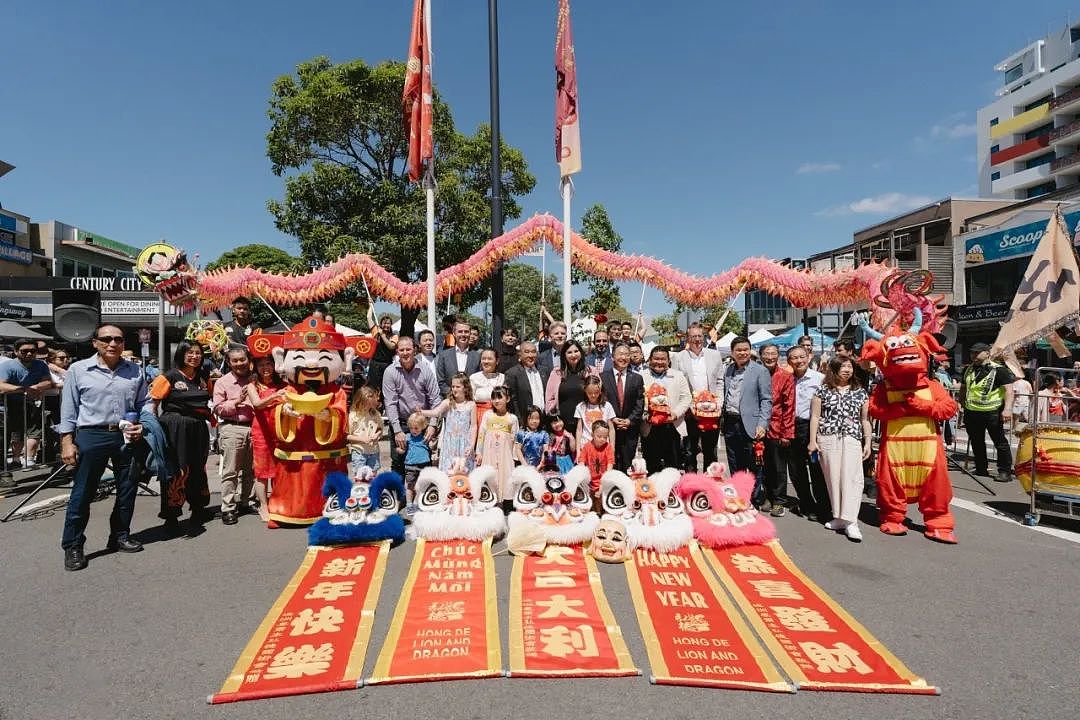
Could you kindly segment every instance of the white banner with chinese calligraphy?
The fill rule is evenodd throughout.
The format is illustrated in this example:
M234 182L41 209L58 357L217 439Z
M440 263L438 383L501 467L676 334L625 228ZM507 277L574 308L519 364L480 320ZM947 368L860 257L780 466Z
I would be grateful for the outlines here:
M696 542L667 554L639 548L625 565L639 625L645 642L652 671L651 681L657 684L728 688L793 693L795 688L786 681L704 564Z
M494 566L489 539L482 541L457 540L447 541L417 540L415 554L386 639L367 684L413 682L502 676L502 666Z
M303 562L262 622L219 692L207 698L213 704L281 696L354 689L362 684L363 665L384 574L390 543L385 541L378 544L336 548L310 547Z
M595 562L582 547L549 545L542 555L515 556L511 580L510 611L510 677L590 677L638 675L603 590Z
M938 694L939 690L914 674L879 641L796 567L776 540L767 544L704 551L707 560L762 638L780 665L800 689L891 693Z

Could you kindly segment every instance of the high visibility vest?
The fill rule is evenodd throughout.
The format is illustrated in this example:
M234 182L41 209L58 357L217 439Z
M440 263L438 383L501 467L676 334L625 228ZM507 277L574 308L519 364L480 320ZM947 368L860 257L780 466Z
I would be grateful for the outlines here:
M999 365L988 361L987 366L991 369L981 380L975 381L974 376L974 369L969 367L964 376L965 394L964 406L966 410L980 412L995 412L1001 409L1004 403L1006 388L1003 386L993 387Z

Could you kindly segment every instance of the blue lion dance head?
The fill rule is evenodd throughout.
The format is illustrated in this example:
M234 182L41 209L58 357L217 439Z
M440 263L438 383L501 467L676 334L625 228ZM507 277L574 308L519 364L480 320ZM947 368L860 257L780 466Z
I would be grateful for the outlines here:
M327 499L323 511L323 517L309 528L309 545L351 545L388 539L401 542L405 536L405 525L399 513L405 502L405 489L401 476L394 472L383 472L373 478L368 474L362 474L351 480L343 472L332 472L327 475L323 488L323 494Z

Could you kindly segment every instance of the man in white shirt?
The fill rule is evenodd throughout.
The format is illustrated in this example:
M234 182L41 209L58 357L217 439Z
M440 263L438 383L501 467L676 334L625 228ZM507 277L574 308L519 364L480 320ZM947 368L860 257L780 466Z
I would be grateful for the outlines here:
M542 409L545 403L544 396L549 374L537 367L537 349L532 341L523 341L518 348L518 363L509 368L505 373L505 382L510 394L509 411L518 416L520 427L525 430L528 408L534 406Z
M702 323L694 322L688 327L686 348L672 356L672 367L686 375L692 396L702 391L708 391L714 395L713 402L719 402L723 397L723 381L724 367L721 354L705 347L705 331ZM685 414L687 436L683 439L683 469L687 472L698 472L697 454L702 453L702 466L706 468L717 459L717 450L720 431L719 426L711 430L701 431L695 414L695 403L692 399L690 410Z
M831 518L831 505L820 463L811 461L808 450L811 410L811 401L820 388L824 377L822 373L809 368L809 353L798 344L787 351L787 358L795 380L795 435L787 448L786 459L788 474L799 501L799 512L809 519L824 523Z
M455 323L454 332L455 346L445 349L436 356L435 363L435 369L440 391L443 397L448 396L450 388L450 380L457 372L463 372L468 376L480 370L480 351L470 349L470 337L471 329L468 323L461 321Z

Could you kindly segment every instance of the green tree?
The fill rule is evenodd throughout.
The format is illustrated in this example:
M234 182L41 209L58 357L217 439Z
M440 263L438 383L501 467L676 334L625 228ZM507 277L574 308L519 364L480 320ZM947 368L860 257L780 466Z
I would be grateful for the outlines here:
M306 268L302 261L279 248L261 244L251 244L234 248L223 253L220 257L206 265L206 271L231 267L248 267L278 274L290 274L304 272ZM255 297L250 297L253 320L258 327L267 327L278 322L263 301ZM302 307L279 307L275 309L285 321L295 323L303 318L314 308Z
M514 328L520 333L524 324L524 337L534 337L537 331L539 321L542 275L540 270L531 265L523 263L510 263L505 267L504 280L505 295L504 308L504 327ZM548 311L554 316L560 315L562 299L557 277L553 274L548 274L546 283L545 300Z
M674 344L679 327L679 323L676 310L671 313L657 316L650 321L651 327L659 334L658 344L665 345Z
M744 334L746 330L746 326L742 316L738 313L736 309L732 308L722 324L716 328L720 337L730 332L738 334ZM727 306L717 306L719 307L708 308L702 317L702 322L709 325L716 326L718 322L727 310Z
M592 296L574 301L571 306L575 316L589 316L599 313L605 313L610 317L615 308L621 307L619 290L614 281L589 275L575 267L572 271L572 285L587 283ZM623 238L615 232L609 216L603 205L598 203L587 209L582 218L581 235L592 244L612 252L619 252Z
M401 96L404 79L404 64L387 61L372 67L359 59L335 65L321 55L298 65L295 75L280 76L273 85L268 114L272 124L267 137L267 154L276 175L285 177L285 199L267 202L279 230L298 237L302 258L312 268L352 252L366 253L401 280L414 283L426 277L425 197L423 188L407 179L408 142L402 125ZM437 184L436 217L436 261L441 268L463 261L490 238L490 128L482 124L472 136L456 131L450 110L436 93L433 100L434 167ZM502 210L507 219L519 218L521 211L517 198L530 192L536 183L520 150L502 143ZM487 284L461 288L465 308L486 295ZM351 306L364 292L355 286L333 299L333 304ZM420 311L402 307L403 325L410 326Z

